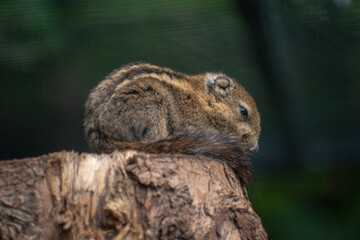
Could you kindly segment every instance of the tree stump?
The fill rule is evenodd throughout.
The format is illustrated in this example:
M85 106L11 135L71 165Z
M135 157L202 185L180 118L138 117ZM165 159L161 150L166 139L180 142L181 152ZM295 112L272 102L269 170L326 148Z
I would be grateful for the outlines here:
M0 162L0 239L170 239L267 239L267 235L261 224L261 220L252 209L245 187L240 184L232 169L222 162L199 156L148 154L133 151L117 152L110 154L81 154L64 151L34 158Z

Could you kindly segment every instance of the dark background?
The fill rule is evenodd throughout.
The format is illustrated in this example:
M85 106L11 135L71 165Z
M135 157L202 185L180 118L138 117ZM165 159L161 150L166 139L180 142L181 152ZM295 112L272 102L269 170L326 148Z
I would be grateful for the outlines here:
M90 90L112 70L133 61L143 61L191 74L213 71L223 72L241 82L256 100L262 117L262 133L260 141L260 150L253 158L256 181L249 189L250 198L271 239L360 239L360 125L360 1L350 0L202 0L121 0L88 1L82 0L39 0L35 1L1 0L0 5L0 160L31 157L62 150L88 151L83 134L82 124L84 104Z

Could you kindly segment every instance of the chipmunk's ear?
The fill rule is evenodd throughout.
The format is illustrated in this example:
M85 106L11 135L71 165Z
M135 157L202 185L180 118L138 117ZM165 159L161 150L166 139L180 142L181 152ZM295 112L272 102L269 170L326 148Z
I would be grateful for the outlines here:
M205 83L209 93L213 94L219 102L226 98L231 92L234 89L235 85L232 79L223 74L209 73L208 72L205 76Z

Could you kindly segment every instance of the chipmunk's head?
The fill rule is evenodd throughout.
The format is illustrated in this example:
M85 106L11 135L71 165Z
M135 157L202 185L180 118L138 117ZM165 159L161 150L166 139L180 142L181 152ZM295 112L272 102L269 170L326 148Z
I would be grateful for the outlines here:
M224 114L227 121L231 122L232 129L238 137L239 141L244 147L247 150L252 152L257 151L259 147L258 142L261 129L260 124L260 116L255 102L251 95L237 82L224 74L208 73L205 77L206 84L208 88L209 93L213 95L217 103L221 103L223 107L222 114Z

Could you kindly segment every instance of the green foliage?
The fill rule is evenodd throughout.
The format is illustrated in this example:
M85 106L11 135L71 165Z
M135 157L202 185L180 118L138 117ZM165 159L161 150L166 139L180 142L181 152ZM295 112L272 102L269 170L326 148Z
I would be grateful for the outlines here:
M359 165L351 169L334 167L326 170L322 169L293 173L292 174L281 172L274 174L269 174L259 175L257 182L253 188L249 188L249 193L250 199L256 212L260 214L263 224L271 239L290 239L294 240L301 239L356 239L359 235L358 221L357 219L360 212L360 190L358 186L360 178L357 173L360 169Z

